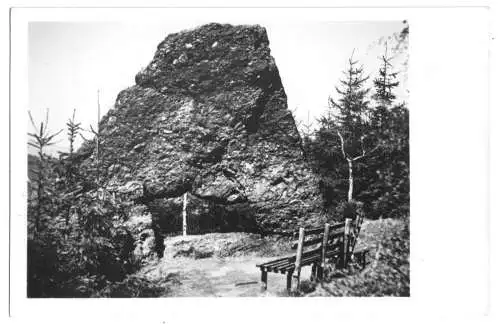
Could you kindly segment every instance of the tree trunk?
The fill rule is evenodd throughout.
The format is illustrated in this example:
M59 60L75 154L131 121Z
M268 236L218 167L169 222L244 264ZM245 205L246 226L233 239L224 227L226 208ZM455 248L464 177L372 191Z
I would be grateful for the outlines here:
M41 208L42 200L42 191L43 193L42 183L39 179L38 181L37 196L37 205L35 223L35 233L38 233L40 229Z
M97 103L98 107L97 120L97 132L95 136L96 140L96 163L97 177L96 175L97 181L97 185L99 188L100 184L100 170L99 151L100 131L99 123L100 121L100 108L99 93L99 89L97 92Z
M187 213L186 209L187 205L187 191L184 195L183 200L183 208L182 212L183 224L183 236L187 236Z
M349 181L348 198L348 202L352 201L353 191L354 184L353 177L353 166L352 161L351 159L347 159L349 170Z
M45 166L43 152L43 146L40 150L39 155L39 168L37 176L37 209L35 221L35 233L38 234L40 230L41 224L42 204L43 206L44 200L44 171L43 173L44 169Z

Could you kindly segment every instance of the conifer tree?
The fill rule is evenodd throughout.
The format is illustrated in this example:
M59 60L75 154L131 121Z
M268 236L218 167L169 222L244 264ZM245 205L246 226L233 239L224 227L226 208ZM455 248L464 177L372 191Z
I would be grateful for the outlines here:
M305 156L309 161L312 148L312 144L314 135L313 123L311 121L310 116L310 112L308 109L307 114L307 120L302 123L300 131L299 131L302 143L302 148Z
M62 132L62 129L54 133L49 132L48 127L49 115L49 111L47 108L45 120L41 122L38 128L30 112L28 112L30 120L35 132L33 133L27 133L31 138L28 144L38 150L39 164L36 174L37 196L35 220L35 233L40 232L41 222L41 217L46 200L46 190L45 186L47 179L48 166L46 160L44 149L54 144L54 138Z
M387 124L390 118L389 110L390 110L396 97L393 91L399 84L396 78L398 73L391 70L393 67L391 63L392 59L387 53L387 44L386 42L385 54L380 57L381 63L382 63L377 77L373 80L375 91L372 97L376 104L375 108L372 115L372 125L380 129L387 127Z
M81 123L76 123L75 120L75 115L76 109L74 109L73 114L71 119L68 119L67 124L66 122L67 128L67 133L70 146L69 156L72 157L72 156L74 152L74 143L78 134L79 134L82 129L81 127Z
M363 209L370 218L387 217L402 217L409 213L409 112L405 103L399 103L396 90L399 86L400 74L404 76L404 70L395 73L393 65L397 65L397 54L390 46L380 58L380 67L373 81L369 83L360 64L351 57L339 85L336 89L336 98L329 98L329 109L321 118L311 146L311 162L320 179L320 188L327 208L335 215L340 202L345 199L346 191L348 200L355 198L363 203ZM407 43L409 29L405 27L398 39ZM373 86L374 94L369 96L369 86Z
M66 124L67 128L67 134L70 146L69 148L69 152L67 155L66 168L65 172L69 182L73 182L75 175L75 169L73 163L74 148L75 142L77 136L80 132L82 130L81 123L77 123L75 120L75 116L76 108L73 112L72 118L68 120Z
M396 97L393 93L393 89L399 85L399 81L396 80L397 72L391 72L392 66L391 62L392 58L387 56L387 45L386 43L385 54L380 57L382 64L379 70L379 76L374 80L374 84L376 92L373 96L373 98L377 103L379 105L388 106L388 107L392 105L392 103Z
M341 87L334 87L340 98L335 101L331 96L329 99L329 106L333 112L333 122L337 128L341 128L343 133L348 136L351 142L359 141L362 130L366 120L369 109L369 101L367 97L369 90L364 86L369 77L364 75L364 70L357 60L353 60L354 51L349 59L347 71L343 72L345 78L340 80Z
M353 200L354 182L354 162L363 158L374 150L367 151L365 147L365 142L369 112L369 107L368 94L370 89L366 88L365 84L368 79L364 74L364 70L357 60L353 60L353 55L350 56L348 68L344 73L345 78L340 80L341 87L334 88L340 97L337 101L332 98L329 99L329 106L333 112L321 120L322 126L336 133L340 141L339 148L342 154L343 159L347 162L348 168L348 190L347 201Z
M374 80L375 93L372 97L376 105L372 114L370 131L373 138L375 138L380 148L383 153L370 161L370 177L374 180L367 186L364 197L372 202L372 214L387 217L407 213L409 202L409 153L408 110L405 104L395 104L396 97L393 90L400 84L397 79L398 73L393 71L393 67L391 63L392 58L387 56L387 44L384 56L380 56L381 64L378 75Z

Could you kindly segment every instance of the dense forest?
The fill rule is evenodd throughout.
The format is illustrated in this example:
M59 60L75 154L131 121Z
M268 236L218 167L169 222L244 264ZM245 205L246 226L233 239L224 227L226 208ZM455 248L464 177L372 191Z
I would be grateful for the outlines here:
M47 148L62 136L61 131L49 132L49 112L41 123L29 116L33 127L28 144L37 150L37 155L28 155L28 297L61 297L158 296L158 288L154 282L131 275L144 266L144 261L135 255L134 232L124 225L137 210L134 205L139 199L128 194L108 194L105 189L118 161L107 147L98 125L87 130L78 122L75 110L67 122L66 135L70 149L56 157L47 154ZM355 51L347 60L347 66L332 95L328 100L329 108L317 122L317 127L301 126L301 145L305 158L319 179L319 189L324 203L322 212L329 219L339 221L353 213L362 213L369 219L408 219L410 207L409 114L407 104L396 96L394 90L399 84L399 73L394 68L392 62L394 51L390 48L379 58L380 68L373 80L368 77ZM153 227L155 258L162 257L164 248L160 228ZM397 35L397 44L408 42L409 31L407 27ZM79 149L74 144L77 137L84 137L84 143ZM85 138L89 132L93 138Z

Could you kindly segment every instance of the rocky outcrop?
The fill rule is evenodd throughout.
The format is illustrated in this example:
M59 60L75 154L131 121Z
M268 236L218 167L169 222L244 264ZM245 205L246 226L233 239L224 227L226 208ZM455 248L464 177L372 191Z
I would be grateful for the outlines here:
M211 24L195 29L170 35L160 43L151 63L136 75L136 84L118 94L115 106L101 121L102 140L101 147L102 158L106 166L109 189L132 186L140 191L137 203L146 204L163 228L172 231L180 231L181 196L188 191L188 216L196 225L196 231L261 230L291 229L299 225L312 225L321 221L320 211L322 204L316 178L304 160L299 135L292 114L287 108L287 98L274 60L270 54L269 42L264 28L257 26L238 26Z

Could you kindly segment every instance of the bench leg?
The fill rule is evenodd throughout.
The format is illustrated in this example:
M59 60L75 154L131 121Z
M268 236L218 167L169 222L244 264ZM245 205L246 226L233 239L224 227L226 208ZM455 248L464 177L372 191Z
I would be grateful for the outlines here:
M263 270L261 270L261 290L267 290L267 271Z
M318 267L316 263L313 263L312 265L310 281L315 281L317 278L317 271Z
M287 291L289 292L291 291L291 287L293 271L288 271L287 274L287 284L286 282Z
M294 280L295 279L294 288L296 292L299 292L300 290L300 274L301 272L299 267L298 271L297 269L293 275Z

